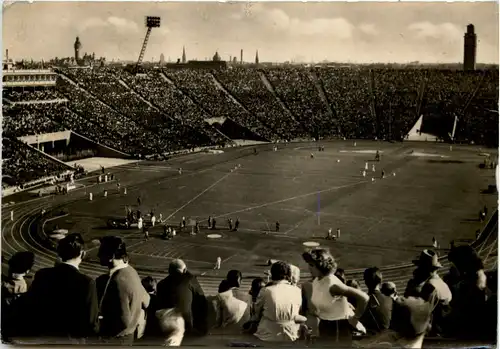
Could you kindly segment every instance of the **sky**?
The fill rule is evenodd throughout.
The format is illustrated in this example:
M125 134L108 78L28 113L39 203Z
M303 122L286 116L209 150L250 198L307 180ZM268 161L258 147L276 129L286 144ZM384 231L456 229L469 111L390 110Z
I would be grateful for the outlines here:
M240 49L244 49L244 61L252 62L258 49L260 62L282 62L286 61L319 62L323 61L363 63L384 62L408 62L417 61L429 63L459 62L463 61L463 36L467 24L474 23L478 37L477 63L499 63L498 6L496 2L415 3L329 2L308 3L302 2L186 2L80 2L66 1L4 4L2 20L3 52L9 48L9 56L15 59L30 58L37 60L73 56L73 46L76 36L80 37L83 52L95 53L97 57L103 56L107 59L136 60L146 33L145 15L161 16L161 28L153 28L145 56L146 61L158 61L161 53L173 61L180 58L185 45L188 60L211 58L216 50L224 60L240 55Z

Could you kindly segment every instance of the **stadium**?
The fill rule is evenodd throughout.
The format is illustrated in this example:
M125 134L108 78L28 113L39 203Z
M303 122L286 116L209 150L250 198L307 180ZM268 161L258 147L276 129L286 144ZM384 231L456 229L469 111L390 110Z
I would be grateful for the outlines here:
M162 280L173 260L182 259L197 278L206 295L217 295L220 283L230 270L238 270L244 275L240 287L248 291L254 278L266 278L274 261L284 261L300 268L303 281L312 277L301 254L315 248L328 249L345 272L345 280L362 280L365 268L376 265L398 290L404 290L415 267L411 261L427 248L438 252L442 277L452 265L447 256L455 246L471 246L484 263L484 270L496 275L498 216L495 172L498 160L498 66L479 69L361 65L267 65L262 63L222 62L217 53L212 61L169 64L136 64L128 67L102 63L90 55L79 58L80 38L76 38L74 60L47 62L44 67L17 69L7 55L4 61L2 123L2 270L8 275L9 261L17 252L31 251L36 255L32 272L51 267L58 262L58 242L74 231L82 234L86 256L78 269L94 279L108 270L99 261L100 240L107 236L119 236L126 244L130 262L142 278L148 276ZM443 345L442 340L430 339L431 343Z

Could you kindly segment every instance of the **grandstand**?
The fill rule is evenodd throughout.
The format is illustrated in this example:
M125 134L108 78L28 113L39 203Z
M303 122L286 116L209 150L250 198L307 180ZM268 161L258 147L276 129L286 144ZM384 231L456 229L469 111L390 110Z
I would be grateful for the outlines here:
M453 142L497 147L498 69L477 70L469 72L435 69L330 68L326 67L240 68L213 71L184 69L164 70L151 68L146 74L134 75L121 68L95 67L91 69L56 68L35 76L41 80L32 80L33 72L26 70L26 81L17 70L15 77L5 73L4 79L16 85L5 84L3 93L4 137L11 139L39 135L30 139L28 146L35 146L50 155L55 153L48 142L52 142L56 153L70 160L105 153L120 157L160 156L183 149L211 146L228 146L238 139L263 141L340 138L403 141L411 130L429 135L426 139L437 139L451 142L450 136L456 116L457 122ZM54 133L71 130L73 142L69 141L71 137L41 141L41 135ZM76 138L90 141L83 149ZM421 115L422 121L420 129L414 128ZM219 117L223 124L214 122ZM28 179L19 178L20 184ZM57 142L68 146L58 147Z

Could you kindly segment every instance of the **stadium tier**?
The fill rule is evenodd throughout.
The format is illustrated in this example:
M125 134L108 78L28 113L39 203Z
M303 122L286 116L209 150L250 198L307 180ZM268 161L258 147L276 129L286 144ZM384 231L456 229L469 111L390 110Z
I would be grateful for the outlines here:
M96 143L135 157L161 154L204 146L229 144L231 139L252 137L269 141L281 140L330 138L371 139L402 141L421 116L423 120L420 132L433 135L442 140L498 146L498 69L466 72L437 69L391 69L286 67L265 69L237 68L215 71L180 69L151 69L143 74L133 75L123 69L103 67L90 69L56 68L58 76L55 87L24 89L4 88L3 137L13 141L20 137L70 130ZM215 119L234 125L229 132L219 123L208 122ZM18 183L26 182L21 171ZM11 162L9 171L16 165Z

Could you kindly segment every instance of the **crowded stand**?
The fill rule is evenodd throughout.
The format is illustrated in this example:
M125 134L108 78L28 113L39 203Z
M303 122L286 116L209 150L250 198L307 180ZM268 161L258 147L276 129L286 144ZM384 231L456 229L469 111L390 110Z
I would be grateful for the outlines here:
M134 121L117 112L80 88L74 86L60 78L58 87L67 97L69 101L67 107L74 113L67 113L71 119L77 121L74 125L76 132L82 132L83 135L102 143L132 155L144 155L153 154L158 151L167 151L169 143L165 141L161 142L156 134L149 132Z
M358 69L327 69L319 68L316 73L323 85L326 97L331 105L337 121L335 124L340 128L340 135L347 138L373 139L377 137L382 140L383 131L377 131L378 123L374 118L371 110L370 75L368 70Z
M293 120L284 110L275 97L265 86L258 71L254 69L229 69L231 70L219 71L214 73L219 82L239 101L248 109L250 113L246 123L254 125L260 123L270 129L263 136L269 139L275 139L273 132L282 139L292 139L306 135L298 123Z
M374 86L373 91L377 121L376 125L379 132L376 133L377 137L400 141L402 140L418 119L417 109L419 105L419 92L424 82L424 75L422 71L418 70L404 70L386 69L384 70L373 70L373 76Z
M135 75L127 74L122 74L121 77L131 88L144 98L148 100L160 110L171 118L175 122L183 126L181 127L191 126L194 134L202 134L206 137L210 137L214 143L223 144L225 139L214 130L204 121L207 117L203 111L189 98L164 80L157 72L149 72L146 74ZM167 128L174 129L179 126L173 125L166 125ZM197 140L193 139L194 145ZM181 138L181 135L176 136Z
M490 70L485 72L474 97L468 104L464 114L458 121L456 137L460 141L470 142L472 141L478 144L483 144L494 147L498 146L498 125L499 121L498 112L498 100L499 92L498 88L499 74L498 70Z
M269 81L279 96L290 110L295 119L299 121L311 136L317 139L327 137L336 136L335 129L331 127L331 122L326 105L321 99L314 82L309 75L309 70L302 68L293 68L281 69L269 69L264 71Z
M8 138L4 136L2 139L2 184L13 186L21 186L25 183L37 179L53 175L57 175L67 170L68 167L49 159L41 153L29 147L25 144L13 138Z
M427 82L425 92L423 97L421 113L425 116L425 121L423 124L422 131L428 133L435 134L443 139L447 138L448 133L452 133L453 124L456 116L461 118L469 99L481 82L481 74L477 72L466 72L458 71L445 70L437 72L430 72L427 75ZM460 138L466 135L456 135Z
M192 126L179 120L173 119L166 114L161 112L148 103L143 100L133 91L124 86L120 81L121 76L127 73L123 70L100 69L84 70L74 70L68 69L63 72L73 79L84 89L113 109L117 112L129 118L145 129L155 133L163 140L170 145L168 150L174 150L192 148L198 146L209 145L212 140L208 135L197 132ZM164 150L159 153L167 151Z
M423 116L422 132L430 133L448 141L454 135L453 141L498 146L498 69L467 72L433 69L414 69L314 68L288 68L235 68L211 72L190 69L148 70L135 76L120 68L60 69L56 89L27 89L24 93L4 88L4 97L11 102L27 102L26 104L4 105L4 134L10 138L65 130L71 130L99 143L137 157L151 155L159 157L166 153L203 146L223 145L228 139L204 120L211 117L226 117L269 140L342 136L348 138L402 140L421 115ZM456 134L452 134L456 117ZM326 103L331 106L331 115Z
M165 74L175 82L179 88L192 97L194 101L200 105L204 109L213 117L221 117L228 118L246 127L259 135L272 139L273 135L257 118L251 116L248 112L238 105L224 92L217 86L213 79L213 75L209 72L188 70L166 70Z
M54 114L59 109L51 104L28 104L22 106L18 105L12 106L3 105L3 117L2 119L3 135L7 137L18 137L22 136L44 134L53 132L64 131L65 127L54 122L49 116Z
M329 250L319 248L305 251L302 255L304 270L283 260L272 262L268 279L254 278L249 289L241 288L243 273L238 270L230 270L220 283L217 294L207 295L182 259L173 259L168 266L168 275L161 280L148 276L141 278L130 262L125 241L121 237L107 236L100 239L98 257L103 273L94 280L78 269L85 255L84 240L80 233L69 233L56 247L58 258L53 267L38 270L32 279L28 278L37 258L31 252L19 252L10 257L8 273L2 276L2 337L4 341L26 340L34 336L39 343L48 342L89 344L93 343L130 345L134 344L161 344L169 346L210 344L210 338L229 341L231 345L244 342L246 347L295 343L305 347L322 347L331 346L373 348L383 346L421 348L426 339L446 339L490 343L496 341L497 291L497 270L489 268L475 249L470 245L453 246L447 256L451 269L445 270L437 253L430 249L423 250L413 261L414 269L404 289L398 289L392 280L385 280L379 267L368 267L362 274L362 280L348 279Z
M16 102L39 101L45 101L50 100L48 101L64 99L64 95L55 89L51 89L47 88L48 89L32 90L34 91L28 90L21 91L11 90L5 90L3 96L6 99L11 102Z

